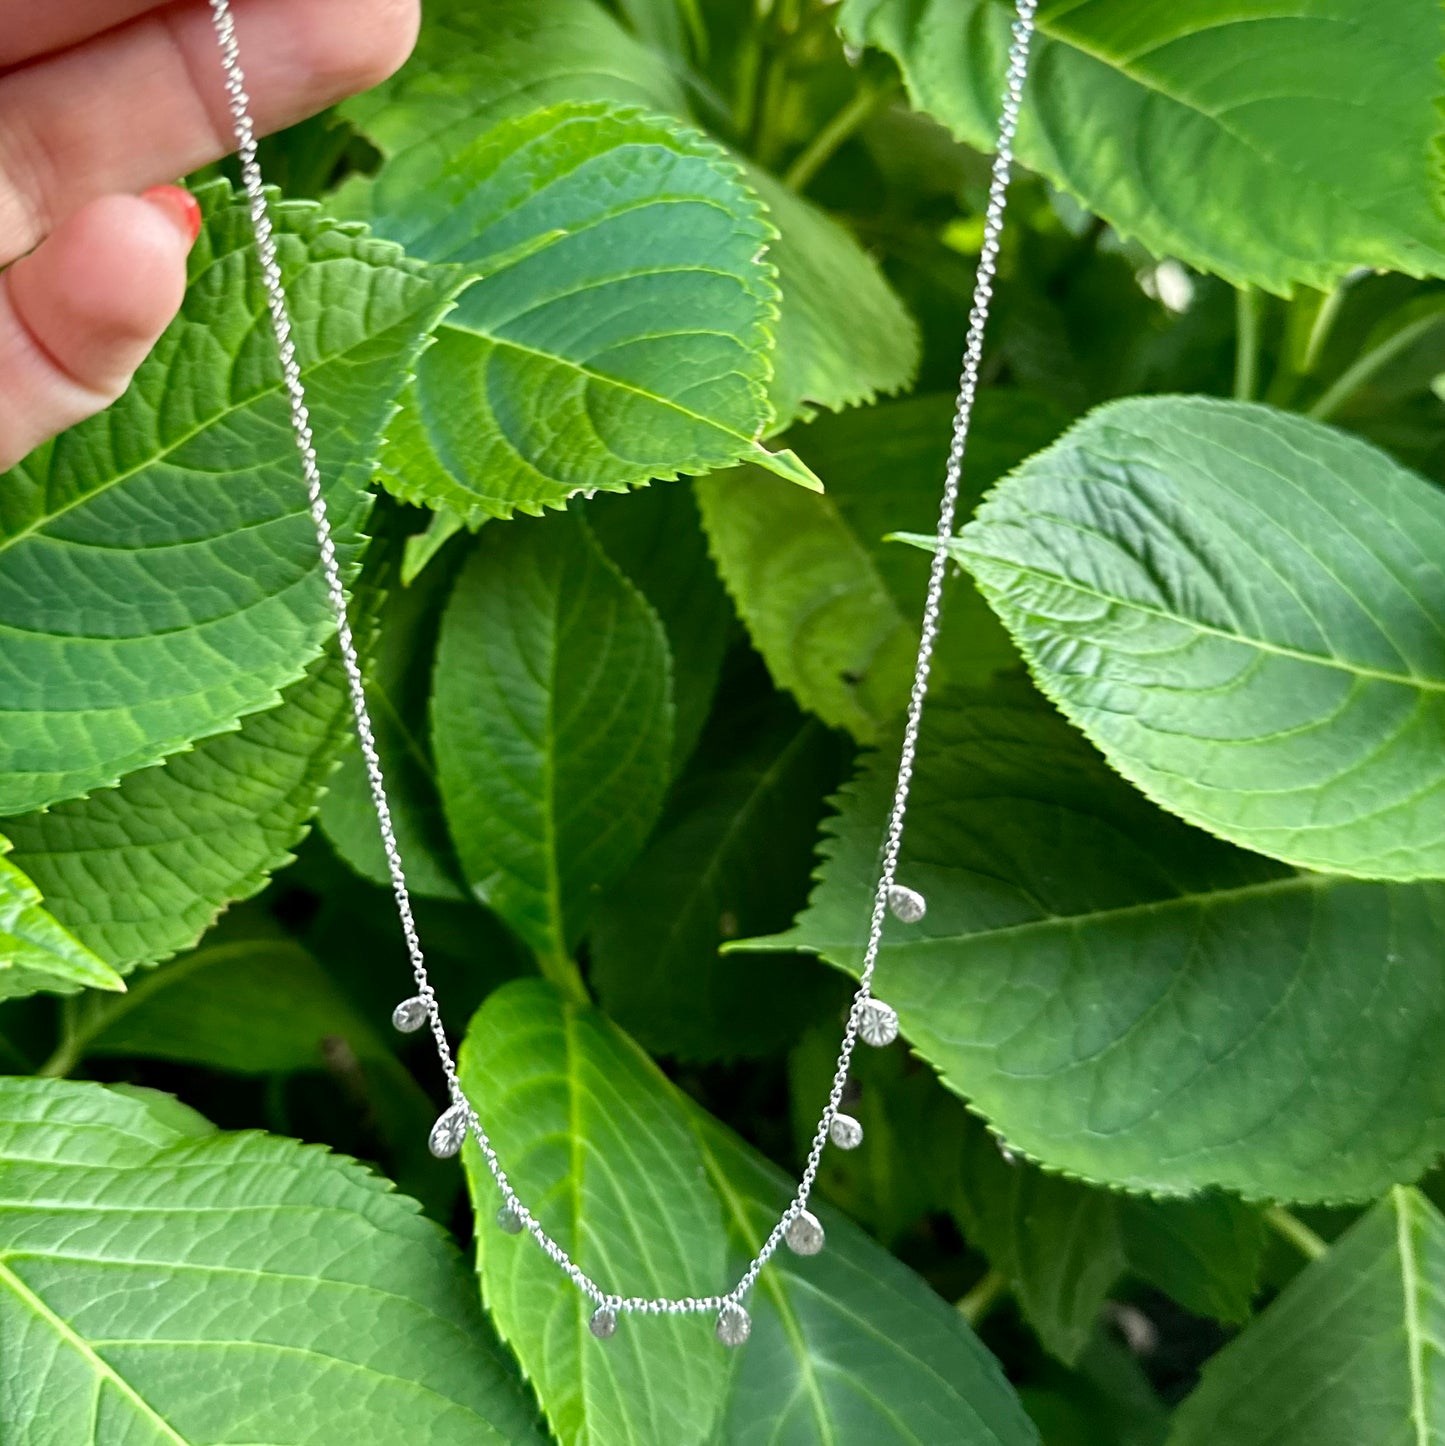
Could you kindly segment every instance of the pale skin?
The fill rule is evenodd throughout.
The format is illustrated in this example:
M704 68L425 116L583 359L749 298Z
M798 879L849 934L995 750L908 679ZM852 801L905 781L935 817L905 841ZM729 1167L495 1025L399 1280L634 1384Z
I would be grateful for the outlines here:
M186 193L167 183L233 149L209 7L201 0L0 0L0 267L0 470L9 467L51 436L107 407L120 393L182 303L189 250L200 218ZM415 40L420 0L233 0L236 28L258 125L263 132L279 129L383 80L404 62Z

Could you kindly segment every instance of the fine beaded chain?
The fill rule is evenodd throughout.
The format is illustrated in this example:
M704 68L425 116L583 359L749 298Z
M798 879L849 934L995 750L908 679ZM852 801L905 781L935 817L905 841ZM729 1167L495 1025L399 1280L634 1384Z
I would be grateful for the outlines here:
M898 1038L896 1011L872 994L872 981L887 914L907 924L924 918L925 899L895 879L932 657L939 630L943 584L996 269L1015 139L1038 0L1017 0L980 253L916 663L864 960L826 1104L820 1116L797 1191L740 1279L727 1294L699 1297L625 1297L605 1290L578 1266L519 1198L460 1080L421 948L394 828L328 516L267 201L257 160L256 137L229 0L210 0L262 276L319 553L370 790L417 992L394 1009L393 1025L405 1034L430 1026L451 1102L430 1131L429 1148L439 1159L456 1156L469 1133L474 1138L501 1194L496 1223L511 1235L526 1231L593 1305L589 1330L601 1340L614 1335L621 1314L714 1314L716 1337L726 1346L742 1345L752 1325L743 1301L781 1244L802 1256L814 1255L824 1247L824 1228L808 1206L825 1146L854 1149L863 1141L862 1125L840 1110L857 1041L881 1048Z

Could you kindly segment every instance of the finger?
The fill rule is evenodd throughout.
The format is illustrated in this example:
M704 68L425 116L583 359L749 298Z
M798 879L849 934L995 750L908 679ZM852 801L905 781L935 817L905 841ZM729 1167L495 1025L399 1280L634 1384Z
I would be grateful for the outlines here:
M95 200L65 221L39 248L0 275L0 468L8 468L47 438L106 407L124 391L133 374L181 304L186 284L186 256L199 228L200 216L193 200L173 186L143 197L113 196Z
M5 68L72 45L125 22L160 4L164 0L0 0L0 68Z
M31 248L56 221L102 193L131 192L185 173L230 151L234 147L209 5L200 0L159 8L62 53L48 56L0 77L0 264ZM402 63L415 40L418 0L236 0L236 28L258 125L266 131L290 124L386 77Z

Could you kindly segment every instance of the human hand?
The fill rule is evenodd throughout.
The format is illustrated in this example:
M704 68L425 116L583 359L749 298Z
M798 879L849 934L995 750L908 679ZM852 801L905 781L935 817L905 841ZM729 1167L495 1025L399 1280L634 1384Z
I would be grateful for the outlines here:
M0 265L11 263L0 275L0 469L11 466L40 442L112 403L178 309L184 292L187 254L199 227L199 213L187 192L164 183L232 150L231 127L207 0L0 0ZM404 61L415 41L419 0L234 0L235 21L258 128L277 130L384 79Z

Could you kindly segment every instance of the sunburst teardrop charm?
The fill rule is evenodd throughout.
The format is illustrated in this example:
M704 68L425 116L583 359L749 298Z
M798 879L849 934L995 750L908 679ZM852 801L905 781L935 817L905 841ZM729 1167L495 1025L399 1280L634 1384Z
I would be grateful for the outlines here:
M740 1305L733 1301L724 1305L718 1315L716 1326L716 1336L721 1343L730 1347L740 1346L749 1338L751 1327L751 1321L748 1312Z
M392 1013L391 1020L393 1027L401 1033L408 1034L416 1032L426 1023L429 1010L426 1002L420 995L404 1000L396 1006Z
M888 889L888 907L897 919L905 923L916 923L923 919L927 909L926 900L922 894L906 886L895 884Z
M865 1043L874 1047L885 1047L897 1039L899 1031L898 1016L891 1006L878 999L869 998L860 1010L858 1033Z
M496 1222L499 1228L506 1233L513 1235L520 1234L524 1228L524 1223L514 1206L509 1202L499 1208L496 1215Z
M592 1335L596 1338L604 1340L614 1336L617 1326L617 1313L612 1307L602 1306L595 1310L589 1320L589 1329Z
M430 1152L439 1159L451 1158L458 1154L466 1136L468 1124L467 1110L465 1105L458 1103L448 1108L435 1122L429 1134L428 1145Z
M863 1141L863 1126L854 1118L841 1112L834 1116L829 1132L829 1136L833 1144L842 1149L849 1150L857 1148Z
M823 1249L825 1242L824 1228L819 1220L810 1211L802 1210L790 1223L784 1233L784 1241L795 1254L802 1256L816 1255Z

